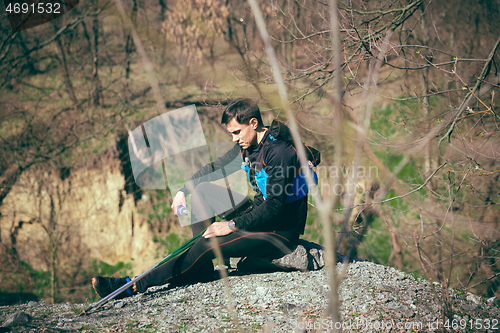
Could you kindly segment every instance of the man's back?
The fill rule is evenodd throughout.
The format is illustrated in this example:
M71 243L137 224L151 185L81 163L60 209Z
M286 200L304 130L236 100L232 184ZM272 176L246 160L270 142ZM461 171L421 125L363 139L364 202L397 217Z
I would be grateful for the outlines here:
M285 204L292 180L298 173L300 165L296 151L291 144L273 137L268 128L259 145L243 151L242 158L248 158L250 164L247 172L250 182L257 193L255 197L255 208L250 212L235 219L236 224L249 231L293 231L299 234L303 234L307 215L307 196L289 204Z

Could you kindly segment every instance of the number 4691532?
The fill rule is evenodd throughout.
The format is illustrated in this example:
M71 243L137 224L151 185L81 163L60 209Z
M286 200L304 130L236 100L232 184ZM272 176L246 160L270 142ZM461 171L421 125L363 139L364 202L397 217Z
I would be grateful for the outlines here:
M56 2L55 4L48 2L46 3L37 3L37 5L35 8L35 3L9 3L6 8L6 12L10 14L18 14L22 13L25 14L29 12L35 14L41 14L45 13L49 14L53 13L58 14L60 13L61 4Z
M482 329L489 330L487 329L497 330L499 329L498 324L498 319L470 319L468 322L464 319L458 320L454 318L451 322L448 318L444 323L444 327L450 329L457 329L459 328L464 329L468 326L471 329L481 330Z

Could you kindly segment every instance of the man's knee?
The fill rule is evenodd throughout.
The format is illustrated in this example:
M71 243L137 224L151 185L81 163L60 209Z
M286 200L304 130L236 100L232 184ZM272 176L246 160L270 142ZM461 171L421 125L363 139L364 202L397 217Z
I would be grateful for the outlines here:
M213 246L212 241L208 238L200 237L195 243L190 250L191 254L193 255L195 259L199 259L200 255L201 256L211 257L211 254L207 253L212 251L206 251L208 250L212 250Z

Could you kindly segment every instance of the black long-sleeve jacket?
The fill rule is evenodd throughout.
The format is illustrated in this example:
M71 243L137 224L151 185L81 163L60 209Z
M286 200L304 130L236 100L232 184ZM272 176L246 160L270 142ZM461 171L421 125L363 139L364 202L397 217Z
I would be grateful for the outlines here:
M237 144L225 154L213 162L207 164L192 176L190 180L179 190L188 195L199 183L214 181L222 178L224 174L229 175L243 168L242 164L247 156L250 163L248 173L252 185L257 193L254 199L254 208L249 212L234 219L237 228L249 231L292 231L298 234L303 234L307 215L307 196L289 204L285 203L292 180L299 171L300 164L296 151L292 145L284 141L274 138L268 128L259 144L244 150Z

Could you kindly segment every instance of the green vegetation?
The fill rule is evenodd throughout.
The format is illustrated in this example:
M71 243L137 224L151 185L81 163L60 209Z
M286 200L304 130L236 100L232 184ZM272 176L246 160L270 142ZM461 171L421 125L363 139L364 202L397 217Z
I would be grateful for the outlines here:
M262 328L263 324L262 326L262 323L257 322L252 324L252 329L256 329L255 330Z
M375 218L374 221L365 236L365 238L359 250L360 256L369 260L376 263L387 265L390 254L391 254L390 237L384 230L384 222L379 218Z
M115 274L116 273L123 274L127 275L127 270L131 270L131 263L125 263L121 262L121 261L114 265L111 265L101 261L93 260L92 263L93 272L92 274L104 276L111 276Z
M43 270L35 270L28 264L23 261L24 274L13 275L12 279L17 281L17 287L9 290L9 300L4 301L8 304L14 303L23 303L23 296L22 294L25 287L30 287L30 291L35 299L42 299L47 297L47 291L50 285L50 272ZM99 275L106 276L118 275L121 276L130 275L131 263L127 263L119 262L115 265L111 265L101 261L93 260L88 270L83 270L81 273L83 277L82 281L84 285L89 288L88 293L91 302L97 301L98 297L93 290L92 287L87 285L88 281L90 281L91 277ZM71 297L80 298L76 286L73 286L74 290L63 296L70 301ZM73 308L72 311L76 313L81 311L82 309ZM66 283L65 281L61 281L63 287ZM7 293L7 290L2 290L1 293ZM23 280L27 276L28 282ZM62 297L59 293L56 297ZM23 277L18 279L16 276ZM16 302L16 298L19 300Z

